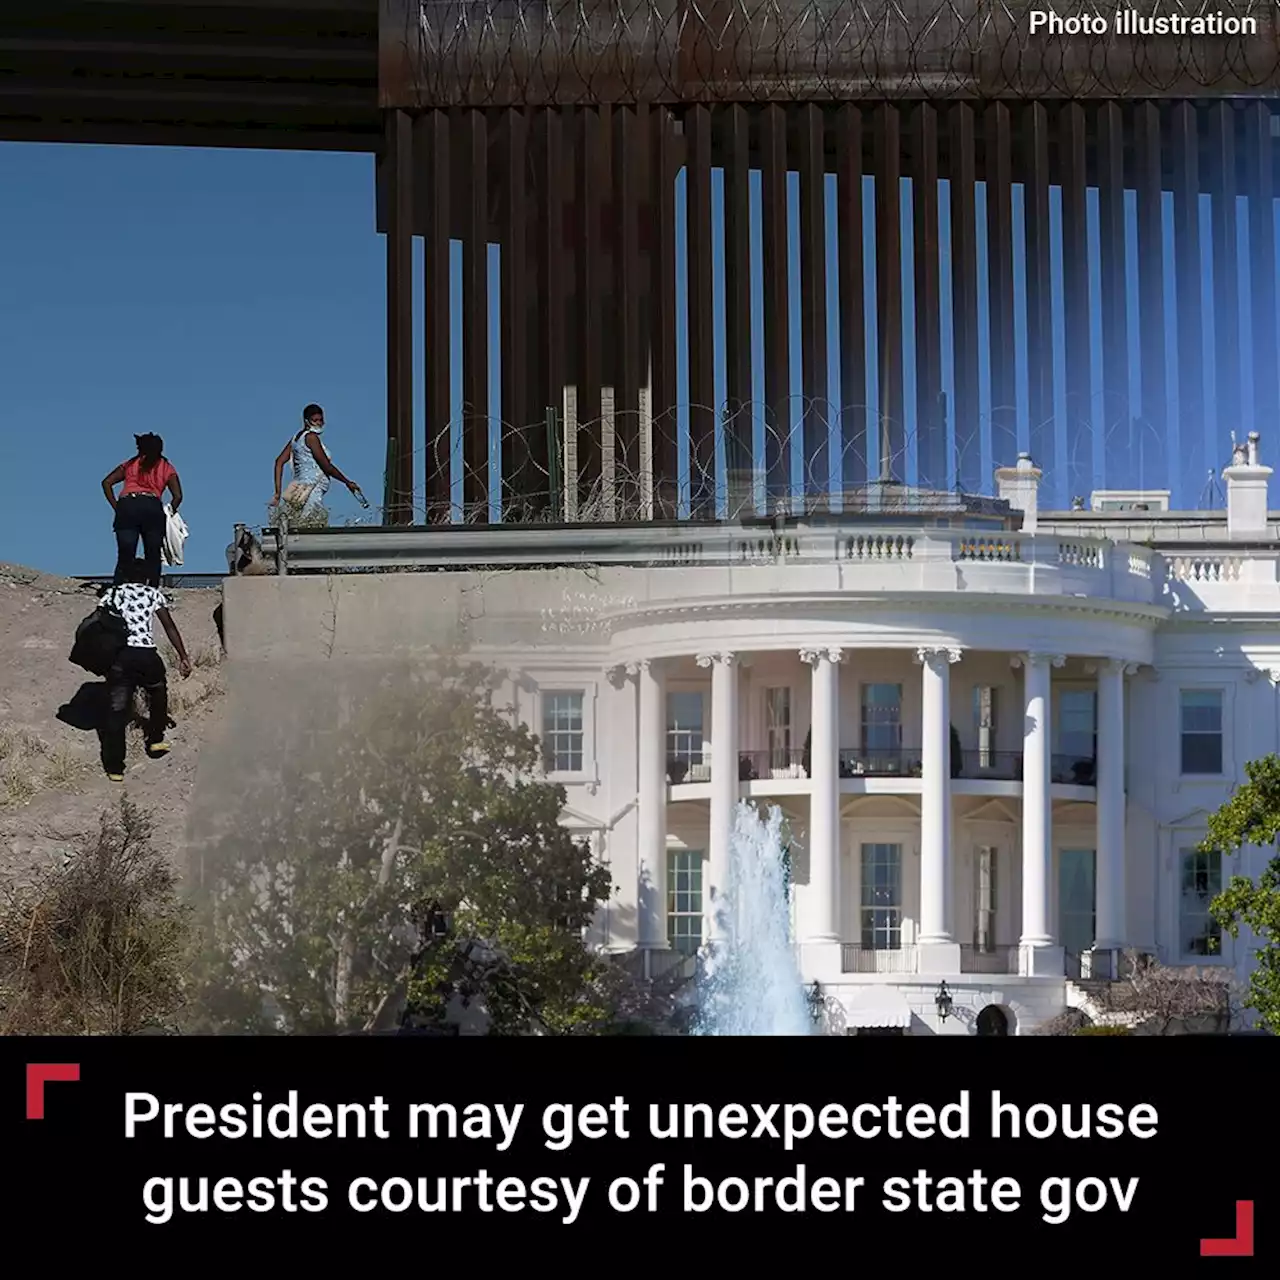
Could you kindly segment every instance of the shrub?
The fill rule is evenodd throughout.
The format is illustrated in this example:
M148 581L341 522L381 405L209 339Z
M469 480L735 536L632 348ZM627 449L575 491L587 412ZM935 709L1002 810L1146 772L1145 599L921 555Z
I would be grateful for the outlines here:
M1084 1013L1074 1008L1068 1008L1039 1026L1032 1034L1040 1036L1067 1036L1077 1034L1092 1027L1090 1021Z
M183 1003L184 979L193 936L188 914L177 895L177 878L164 855L153 849L149 819L127 800L103 815L100 830L28 884L12 888L0 908L0 1033L12 1035L126 1035L173 1026Z

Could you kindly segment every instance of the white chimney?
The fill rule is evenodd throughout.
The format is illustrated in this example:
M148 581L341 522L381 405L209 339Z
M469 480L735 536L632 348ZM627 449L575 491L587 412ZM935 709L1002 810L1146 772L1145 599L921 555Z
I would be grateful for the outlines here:
M1012 509L1021 512L1023 516L1023 532L1035 533L1037 525L1038 501L1038 487L1042 473L1034 464L1029 453L1020 453L1015 467L997 467L995 478L998 497L1009 502Z
M1223 471L1227 486L1227 513L1228 537L1258 540L1266 537L1268 526L1268 481L1273 469L1260 464L1258 446L1259 432L1250 432L1247 446L1237 446L1233 452L1232 464Z

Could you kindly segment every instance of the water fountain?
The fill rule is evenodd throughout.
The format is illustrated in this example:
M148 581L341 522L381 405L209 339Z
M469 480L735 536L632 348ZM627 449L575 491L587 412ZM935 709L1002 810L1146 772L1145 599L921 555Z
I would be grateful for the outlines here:
M782 832L783 818L780 809L772 806L764 820L748 802L740 802L734 814L728 891L717 907L721 938L707 947L699 980L698 1009L693 1034L713 1036L808 1036L816 1032L790 937L787 858Z

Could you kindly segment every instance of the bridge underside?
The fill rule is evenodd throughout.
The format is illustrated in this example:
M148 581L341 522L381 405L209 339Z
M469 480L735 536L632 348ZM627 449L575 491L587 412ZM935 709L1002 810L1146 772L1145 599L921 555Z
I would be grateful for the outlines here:
M22 141L372 151L380 145L381 129L378 108L378 0L239 0L33 0L5 5L0 17L0 139Z
M412 0L46 0L0 16L0 139L376 151L379 229L388 235L388 519L392 521L701 516L797 494L812 505L881 477L982 491L1023 440L1063 495L1088 492L1100 452L1111 488L1149 480L1153 455L1193 501L1218 456L1194 435L1210 404L1223 430L1248 419L1265 428L1278 419L1274 173L1280 144L1269 98L1280 84L1271 8L1241 1L1229 12L1261 14L1262 37L1057 42L1016 31L1020 19L969 0L934 9L833 0L826 29L774 17L808 10L799 0L639 0L623 6L599 0L440 0L420 12ZM426 335L415 340L412 303L423 290ZM449 350L461 338L462 386L454 385ZM425 425L414 423L414 384L425 388ZM414 272L413 237L425 241L425 279Z

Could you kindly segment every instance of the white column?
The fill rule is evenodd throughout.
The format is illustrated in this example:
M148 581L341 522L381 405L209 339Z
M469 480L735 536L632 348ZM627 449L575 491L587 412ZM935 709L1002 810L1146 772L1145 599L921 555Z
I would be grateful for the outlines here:
M633 665L639 687L638 744L638 940L641 947L662 948L667 946L666 915L667 823L665 676L661 662L645 660Z
M735 808L739 793L738 688L736 656L731 653L699 654L696 660L700 667L710 667L712 672L712 744L710 822L707 877L704 899L708 941L717 941L726 935L720 908L728 886L731 839Z
M943 648L920 648L916 657L922 668L922 775L920 940L921 944L954 942L951 860L950 714L950 666L961 658L959 650Z
M954 900L951 837L952 818L950 764L950 669L961 657L958 649L929 647L917 650L917 661L922 665L922 772L920 922L918 962L921 973L959 973L960 953L954 937L953 904Z
M1097 674L1096 847L1097 881L1096 933L1095 950L1118 950L1124 948L1126 931L1125 857L1125 817L1126 801L1124 785L1125 756L1124 689L1125 663L1108 661L1098 665Z
M843 652L837 648L800 650L801 660L812 667L810 771L811 789L808 840L809 884L800 941L805 945L839 943L841 939L839 772L839 667Z
M1052 862L1051 756L1051 668L1064 666L1064 656L1030 652L1012 660L1023 668L1025 677L1024 760L1023 775L1022 928L1023 972L1029 974L1062 974L1062 957L1050 927L1050 889Z

